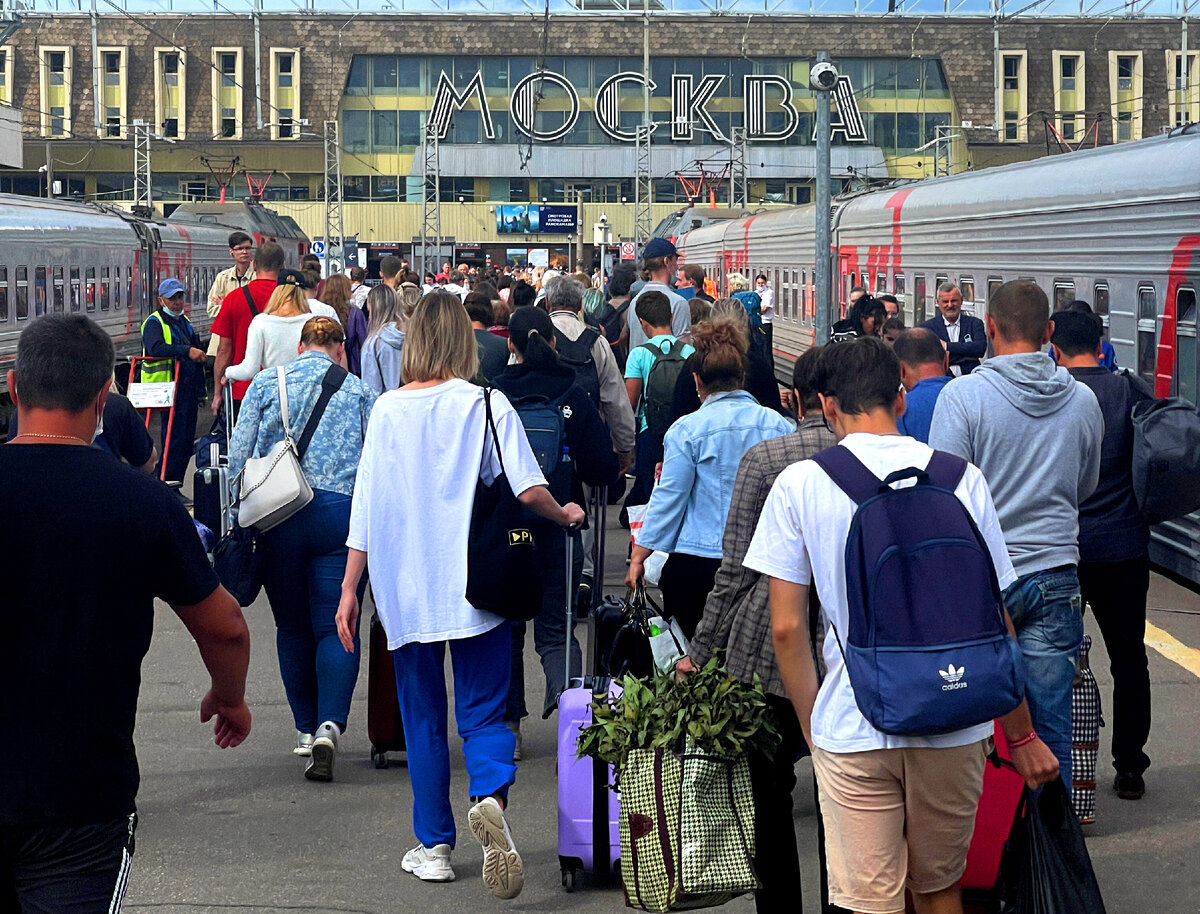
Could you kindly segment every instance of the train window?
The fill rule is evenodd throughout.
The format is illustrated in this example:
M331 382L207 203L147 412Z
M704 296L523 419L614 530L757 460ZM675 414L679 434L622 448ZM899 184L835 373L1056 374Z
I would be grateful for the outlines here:
M996 277L989 277L987 281L987 301L990 303L997 291L1004 282L1002 278Z
M1060 280L1056 279L1054 282L1054 300L1053 304L1054 310L1059 310L1075 299L1075 285L1073 281L1069 280Z
M1138 285L1138 319L1137 346L1138 375L1153 387L1155 383L1156 351L1156 326L1158 309L1156 291L1152 284Z
M871 288L870 277L867 272L861 272L861 280L859 284L864 290L868 290Z
M46 313L47 293L47 269L43 266L37 266L35 269L35 285L34 289L35 297L35 316L41 316Z
M790 298L791 320L798 321L802 319L802 290L800 282L801 274L799 270L794 269L790 272L791 280L791 291Z
M879 272L876 276L876 292L887 292L887 278L885 273Z
M958 284L962 297L965 302L976 302L975 289L975 283L972 277L968 277L962 276L959 280Z
M948 274L943 273L935 274L934 283L935 301L937 290L944 284L950 281Z
M96 275L96 269L93 265L86 268L86 312L93 312L96 310L97 294L97 288L95 279Z
M62 313L65 309L64 267L59 266L52 267L53 289L53 310L58 313Z
M904 303L906 289L905 274L897 272L893 274L893 293L902 304Z
M914 275L913 316L913 320L914 326L924 322L926 318L926 308L927 286L925 275L919 273Z
M1108 324L1110 307L1110 292L1107 282L1098 282L1094 284L1092 304L1094 312L1101 317L1106 326Z
M80 269L77 265L70 267L70 286L71 312L79 312L81 309L81 292Z
M133 269L131 265L127 265L125 269L126 273L126 298L127 306L132 309L134 305L133 288Z
M111 287L111 268L107 266L102 266L100 273L100 311L109 311L111 308L110 291Z
M1197 402L1198 365L1197 358L1197 302L1195 289L1185 287L1178 290L1176 300L1176 394L1194 403Z
M0 266L0 322L6 322L9 318L9 303L8 272L7 267Z
M121 290L121 267L118 266L113 268L113 278L111 290L111 296L114 310L118 310L122 307Z
M28 280L28 267L19 265L16 269L16 320L28 319L29 315Z

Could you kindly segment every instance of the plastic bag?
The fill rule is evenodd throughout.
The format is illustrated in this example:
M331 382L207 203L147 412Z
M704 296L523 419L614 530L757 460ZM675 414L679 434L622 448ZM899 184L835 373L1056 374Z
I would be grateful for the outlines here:
M1037 795L1026 788L1019 804L1001 866L1002 914L1105 914L1105 908L1080 827L1065 785L1061 778L1043 787Z
M653 616L648 621L650 632L650 644L655 666L660 673L672 670L678 661L689 654L690 644L676 619L666 620L660 616Z

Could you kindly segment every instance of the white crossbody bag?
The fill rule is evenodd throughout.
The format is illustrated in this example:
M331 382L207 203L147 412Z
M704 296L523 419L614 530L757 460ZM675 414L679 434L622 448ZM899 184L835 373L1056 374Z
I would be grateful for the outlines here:
M290 426L287 391L284 367L280 365L277 370L284 438L273 446L264 457L247 459L241 474L240 498L237 513L239 526L245 528L252 527L259 532L266 532L286 520L306 506L313 498L313 491L301 468L300 456Z

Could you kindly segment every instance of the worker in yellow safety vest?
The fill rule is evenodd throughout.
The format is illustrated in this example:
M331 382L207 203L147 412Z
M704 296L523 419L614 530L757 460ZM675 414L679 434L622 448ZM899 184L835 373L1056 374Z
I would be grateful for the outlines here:
M178 279L168 277L159 284L156 308L141 325L143 355L153 357L155 361L142 363L141 382L176 382L174 417L167 448L168 411L162 411L160 454L167 453L166 474L162 474L161 460L156 472L170 484L181 486L193 450L198 407L205 388L203 367L206 357L198 335L184 313L186 289Z

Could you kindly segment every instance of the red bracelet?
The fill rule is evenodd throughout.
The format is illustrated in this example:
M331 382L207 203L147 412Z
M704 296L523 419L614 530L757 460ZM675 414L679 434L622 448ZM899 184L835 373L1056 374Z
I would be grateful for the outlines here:
M1008 746L1010 750L1021 748L1029 744L1039 738L1035 730L1031 729L1026 735L1016 740L1009 741Z

